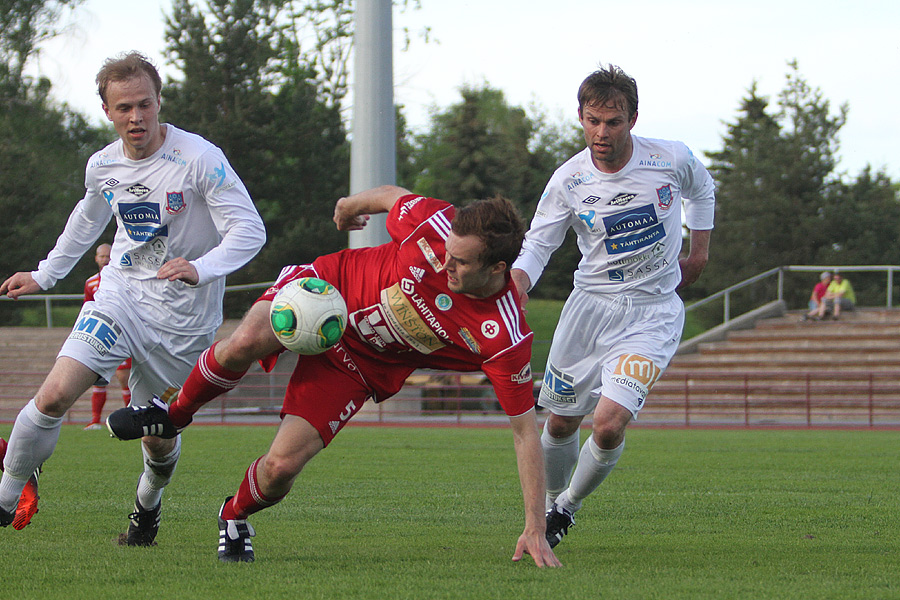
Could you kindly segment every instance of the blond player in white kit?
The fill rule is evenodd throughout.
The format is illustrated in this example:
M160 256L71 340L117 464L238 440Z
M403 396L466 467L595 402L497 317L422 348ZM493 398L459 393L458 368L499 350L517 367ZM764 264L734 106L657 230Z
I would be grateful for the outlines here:
M0 293L14 298L48 289L67 274L104 231L112 216L118 222L110 258L94 300L86 302L54 365L34 398L19 412L8 443L0 489L0 526L7 526L15 517L19 496L30 475L54 452L64 415L81 394L97 382L109 382L120 362L132 356L132 405L149 403L159 391L180 387L202 351L209 346L221 321L225 276L249 262L265 242L265 229L246 189L220 149L198 136L159 122L162 83L156 68L141 54L134 52L107 60L96 77L103 109L120 138L90 157L85 174L85 196L75 207L55 246L35 271L15 273L0 285ZM145 436L142 445L144 469L138 481L135 503L127 532L121 536L120 543L135 546L154 545L160 521L162 492L172 477L180 454L180 440Z
M638 94L635 80L612 64L589 75L580 86L578 116L588 146L556 170L541 197L521 254L511 272L524 301L569 228L575 229L582 258L574 276L574 288L563 309L553 339L538 404L551 410L541 437L547 476L547 540L554 548L574 523L573 515L612 470L623 452L626 426L637 417L653 385L667 367L679 344L684 320L684 305L675 290L696 281L706 264L715 203L713 179L683 143L632 136L637 117ZM579 427L585 416L592 414L592 432L579 452ZM689 256L681 257L683 203L685 224L691 233Z

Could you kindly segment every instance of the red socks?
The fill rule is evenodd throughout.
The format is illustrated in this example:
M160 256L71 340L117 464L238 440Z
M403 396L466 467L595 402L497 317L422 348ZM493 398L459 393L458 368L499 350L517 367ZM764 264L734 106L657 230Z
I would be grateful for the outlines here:
M250 515L280 502L285 497L270 498L265 496L260 492L257 480L257 466L264 457L260 457L250 465L240 486L238 492L231 501L225 504L222 513L222 518L226 520L244 520Z
M168 412L170 420L176 428L185 427L191 420L192 416L205 404L234 388L240 381L246 372L235 372L227 370L216 361L214 354L215 343L210 348L203 352L188 377L178 395L176 401L171 404Z
M92 415L91 424L100 423L102 410L107 400L107 391L106 387L94 386L93 385L91 399L91 411Z

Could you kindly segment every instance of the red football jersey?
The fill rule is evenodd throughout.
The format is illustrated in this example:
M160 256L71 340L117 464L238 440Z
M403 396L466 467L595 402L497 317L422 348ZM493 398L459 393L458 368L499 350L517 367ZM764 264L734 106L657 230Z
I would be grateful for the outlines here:
M84 288L85 302L94 300L94 295L99 287L100 283L100 272L87 279Z
M488 298L474 298L450 291L444 271L445 245L455 211L453 206L440 200L412 195L400 198L387 217L387 228L392 241L377 247L347 250L318 258L313 264L318 276L336 286L348 304L349 324L340 345L350 353L362 376L373 389L376 401L384 400L398 391L410 373L419 368L470 371L482 370L491 382L501 404L508 415L515 416L534 408L530 362L533 335L518 304L518 294L510 278L500 292ZM333 350L336 360L340 359L340 352Z

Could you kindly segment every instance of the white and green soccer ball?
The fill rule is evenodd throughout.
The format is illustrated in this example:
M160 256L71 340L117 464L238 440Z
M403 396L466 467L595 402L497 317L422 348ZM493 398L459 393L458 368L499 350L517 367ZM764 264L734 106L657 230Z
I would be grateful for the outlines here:
M320 354L333 346L341 339L348 321L346 303L337 288L320 278L305 277L289 282L275 295L270 308L270 323L273 331L280 342L288 349L299 354L308 355Z

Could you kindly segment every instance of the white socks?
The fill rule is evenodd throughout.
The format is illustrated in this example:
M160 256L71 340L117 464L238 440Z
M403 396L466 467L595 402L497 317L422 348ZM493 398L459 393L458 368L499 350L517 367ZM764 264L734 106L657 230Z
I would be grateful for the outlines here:
M581 507L582 501L596 489L614 468L624 449L624 440L616 449L602 449L593 441L593 436L589 436L582 448L573 474L568 489L557 498L557 504L573 513Z
M144 470L138 482L137 495L138 501L143 508L148 510L157 506L161 500L164 488L170 481L177 465L181 450L181 436L179 435L175 438L176 442L174 449L168 454L161 458L151 458L143 444L141 446L144 459Z
M52 417L39 412L33 399L19 412L10 436L4 463L4 472L0 485L0 506L9 511L14 511L26 482L36 469L51 456L57 443L63 418Z
M546 506L548 510L552 504L563 490L568 486L570 477L578 459L579 435L577 430L570 436L566 438L553 438L548 432L548 425L546 421L541 437L545 466L547 491Z

